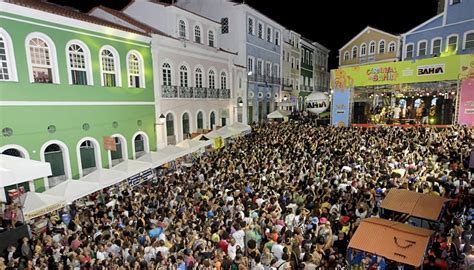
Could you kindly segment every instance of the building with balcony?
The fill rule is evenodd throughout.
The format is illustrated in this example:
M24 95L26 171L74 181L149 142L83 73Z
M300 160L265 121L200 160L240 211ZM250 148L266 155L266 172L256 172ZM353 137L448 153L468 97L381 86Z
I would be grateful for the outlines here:
M400 56L400 37L368 26L342 47L339 50L339 66L354 66L362 64L370 63L391 62L398 61Z
M314 80L313 78L314 84L314 91L325 92L327 93L329 91L330 73L328 67L328 59L330 50L325 47L317 42L313 42L314 47L315 47L313 67L314 68L313 72Z
M296 109L296 105L298 96L299 85L300 75L300 57L301 59L300 43L301 35L291 30L284 29L283 37L282 66L282 87L281 100L280 107L285 110L292 110Z
M153 57L153 66L155 82L155 97L157 118L166 118L165 123L157 123L158 148L169 144L175 144L190 137L192 133L198 133L226 125L233 121L234 99L232 87L234 86L234 76L239 76L240 81L244 76L244 72L234 65L232 60L237 54L221 49L221 23L186 10L178 6L152 1L133 1L121 11L111 10L103 7L99 7L91 11L93 15L131 27L146 30L151 34L152 38L151 48ZM240 74L234 71L240 70Z

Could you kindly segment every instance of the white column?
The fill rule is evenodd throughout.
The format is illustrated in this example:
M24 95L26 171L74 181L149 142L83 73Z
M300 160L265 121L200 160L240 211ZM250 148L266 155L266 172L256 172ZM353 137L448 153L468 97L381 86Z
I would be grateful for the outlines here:
M166 147L166 136L165 123L156 123L156 129L157 149L161 149L165 147ZM159 119L158 117L157 119Z
M29 181L29 188L31 192L35 192L35 190L34 181Z

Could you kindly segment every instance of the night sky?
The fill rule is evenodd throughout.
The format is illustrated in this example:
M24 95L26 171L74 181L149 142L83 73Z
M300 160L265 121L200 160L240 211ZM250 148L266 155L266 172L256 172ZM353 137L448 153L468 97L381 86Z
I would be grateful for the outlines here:
M255 8L287 28L293 30L314 41L318 42L331 50L329 64L330 69L338 67L338 49L345 44L368 25L395 34L403 33L409 30L436 15L437 5L438 0L428 0L418 1L408 0L386 1L379 0L347 1L310 1L318 6L309 8L304 6L308 1L286 1L264 0L245 0L246 3ZM128 4L129 0L48 0L51 2L70 6L86 12L99 4L119 10ZM171 4L171 0L163 1Z

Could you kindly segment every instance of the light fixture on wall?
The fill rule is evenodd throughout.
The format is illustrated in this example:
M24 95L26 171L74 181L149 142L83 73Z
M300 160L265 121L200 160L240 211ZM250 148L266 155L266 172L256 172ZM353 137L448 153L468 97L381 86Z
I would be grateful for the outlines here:
M166 118L162 113L159 118L158 124L161 125L163 125L165 122Z

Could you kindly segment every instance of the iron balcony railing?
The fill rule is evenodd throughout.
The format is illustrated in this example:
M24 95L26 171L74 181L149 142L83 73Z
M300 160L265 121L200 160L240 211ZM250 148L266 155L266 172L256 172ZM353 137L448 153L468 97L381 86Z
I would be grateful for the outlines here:
M231 99L231 93L230 89L207 88L201 87L190 87L176 86L162 85L162 98L167 99L227 99Z

